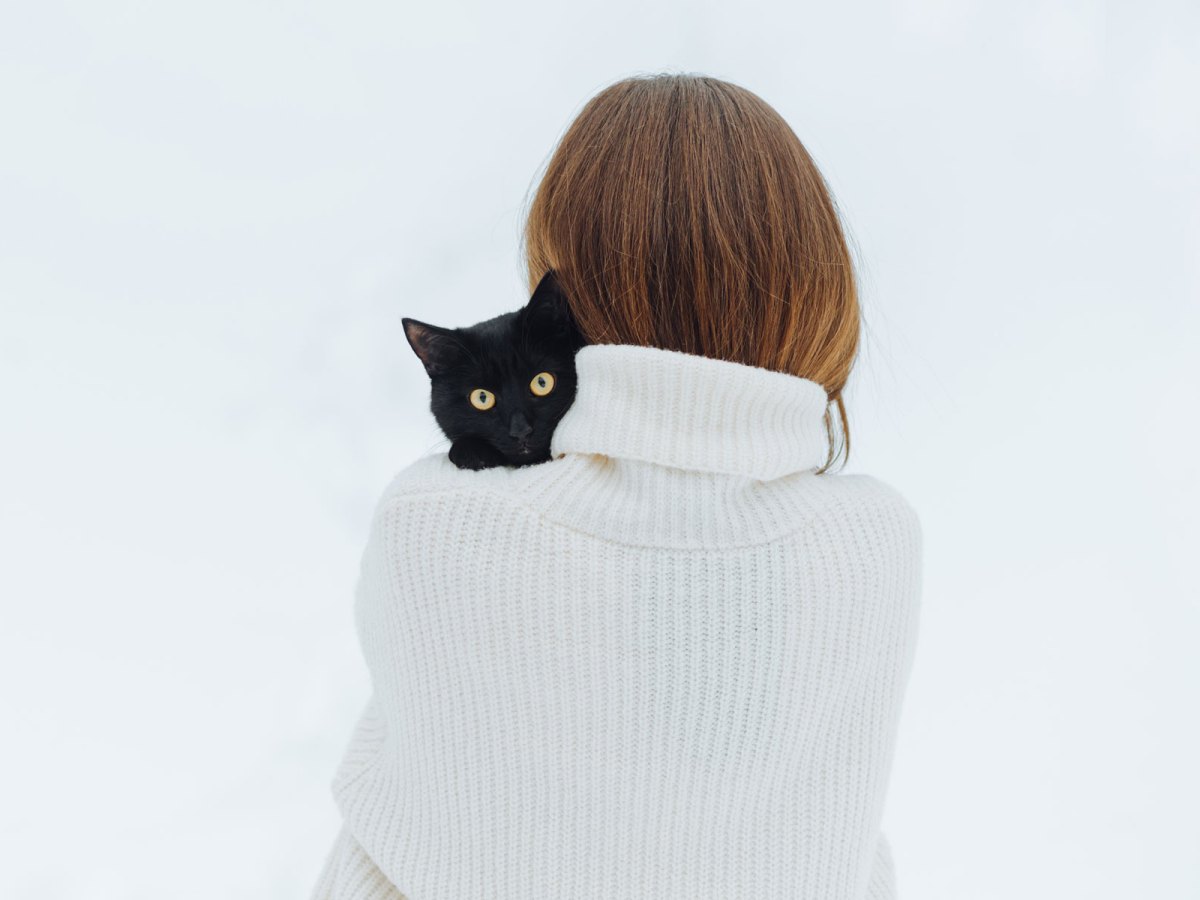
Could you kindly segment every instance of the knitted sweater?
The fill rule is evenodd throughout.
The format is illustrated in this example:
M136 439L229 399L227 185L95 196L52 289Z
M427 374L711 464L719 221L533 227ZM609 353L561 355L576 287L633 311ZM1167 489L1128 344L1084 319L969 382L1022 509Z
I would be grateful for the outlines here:
M554 433L551 462L519 469L457 470L443 453L424 457L397 475L377 506L361 567L355 619L374 688L332 786L344 822L313 894L319 900L692 900L711 897L762 900L852 900L895 896L890 855L880 824L901 703L916 639L921 547L919 519L898 491L868 474L815 474L826 457L825 390L812 381L759 368L653 348L594 344L578 352L578 397Z

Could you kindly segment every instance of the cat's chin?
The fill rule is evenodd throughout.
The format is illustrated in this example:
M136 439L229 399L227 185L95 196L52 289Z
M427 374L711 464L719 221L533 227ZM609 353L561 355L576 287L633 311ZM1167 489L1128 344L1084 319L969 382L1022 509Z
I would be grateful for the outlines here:
M535 448L531 448L512 454L505 454L511 466L526 466L549 461L551 457L548 448L539 449Z
M481 437L475 436L464 436L453 441L449 454L450 460L460 469L481 469L499 467L523 467L549 461L551 457L548 447L530 447L508 451L502 451Z

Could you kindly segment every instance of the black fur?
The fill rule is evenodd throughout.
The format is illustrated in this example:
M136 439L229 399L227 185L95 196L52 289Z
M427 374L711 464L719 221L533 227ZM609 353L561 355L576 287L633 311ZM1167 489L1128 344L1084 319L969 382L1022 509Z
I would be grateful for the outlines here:
M522 466L550 460L550 441L556 425L574 400L576 385L574 354L586 343L575 324L553 269L540 281L526 307L464 328L447 329L406 318L402 320L410 346L421 360L431 380L431 410L452 445L448 456L460 468L478 469L496 466ZM533 378L544 371L554 375L554 389L545 396L536 396L529 386ZM483 388L496 398L493 407L482 411L472 406L471 394Z

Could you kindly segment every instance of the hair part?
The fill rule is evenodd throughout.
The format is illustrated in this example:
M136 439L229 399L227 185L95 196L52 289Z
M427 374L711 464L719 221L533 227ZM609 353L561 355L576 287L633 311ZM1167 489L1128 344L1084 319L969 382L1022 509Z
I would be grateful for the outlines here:
M849 429L843 393L858 351L860 315L853 263L831 193L816 165L792 129L770 105L748 89L704 75L658 74L623 78L591 98L568 127L547 164L526 215L522 246L531 290L549 269L556 270L578 327L589 342L653 346L761 367L807 378L822 385L830 398L824 417L830 450L822 472L849 455Z

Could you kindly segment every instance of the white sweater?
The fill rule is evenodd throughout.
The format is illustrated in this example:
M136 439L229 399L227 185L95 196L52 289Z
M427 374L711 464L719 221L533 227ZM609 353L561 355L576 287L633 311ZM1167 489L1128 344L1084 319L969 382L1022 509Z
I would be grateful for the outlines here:
M422 458L399 474L378 504L362 563L355 618L374 689L333 784L344 822L313 896L323 900L676 900L853 900L894 897L891 859L880 825L901 702L915 645L922 537L917 515L897 491L870 475L815 474L824 460L826 392L815 382L771 371L653 348L594 344L578 353L578 397L554 434L551 462L520 469L457 470L443 453Z

